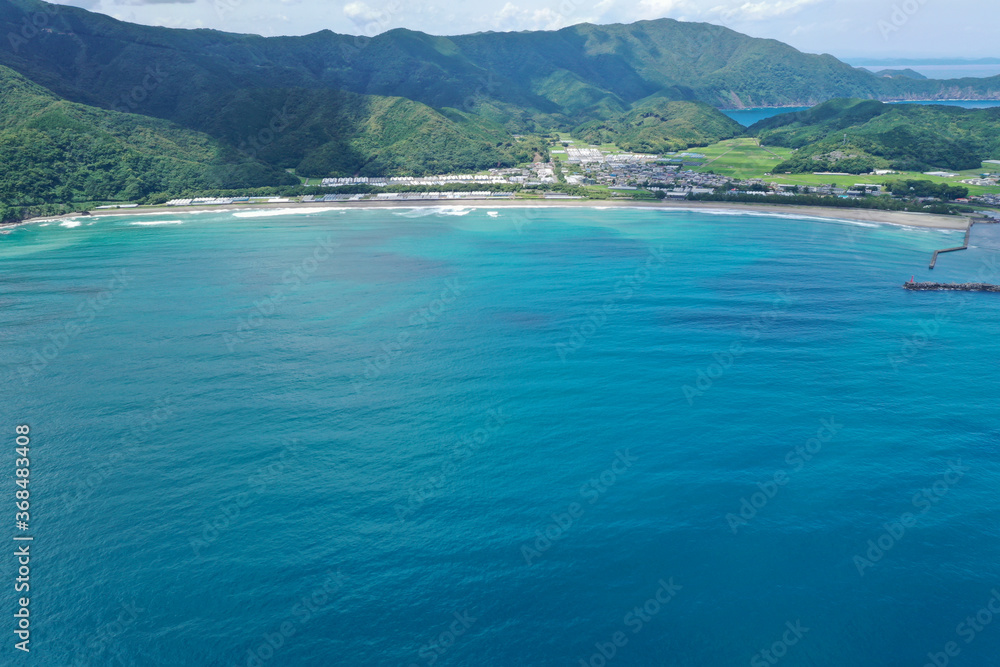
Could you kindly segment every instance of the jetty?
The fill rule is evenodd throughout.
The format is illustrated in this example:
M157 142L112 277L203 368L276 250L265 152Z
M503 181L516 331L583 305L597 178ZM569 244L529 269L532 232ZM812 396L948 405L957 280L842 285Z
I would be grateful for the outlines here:
M934 269L938 258L939 254L965 250L968 249L971 233L976 221L971 221L967 229L963 245L958 247L949 248L935 251L930 262L929 269Z
M980 292L1000 292L1000 285L984 283L945 283L923 282L914 282L910 282L904 283L903 287L908 290L917 291L957 291Z

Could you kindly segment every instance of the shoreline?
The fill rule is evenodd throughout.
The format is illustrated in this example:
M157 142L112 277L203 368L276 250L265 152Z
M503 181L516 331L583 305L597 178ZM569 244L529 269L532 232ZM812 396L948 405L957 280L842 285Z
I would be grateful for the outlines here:
M200 213L286 209L348 210L353 209L404 209L453 207L484 209L561 207L604 208L614 207L682 211L718 211L751 213L769 215L788 215L837 221L859 222L960 231L968 230L970 217L882 210L735 202L661 201L654 202L625 200L533 200L499 199L490 200L376 201L346 202L296 202L224 205L203 207L178 207L154 206L131 209L111 209L85 215L74 213L58 216L34 218L1 225L8 228L23 225L88 217L99 218L114 216L183 215Z

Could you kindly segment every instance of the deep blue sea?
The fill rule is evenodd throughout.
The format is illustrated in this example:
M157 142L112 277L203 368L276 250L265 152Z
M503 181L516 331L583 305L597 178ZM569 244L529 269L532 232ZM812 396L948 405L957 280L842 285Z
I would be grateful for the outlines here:
M960 244L963 233L789 217L634 209L516 209L500 208L178 214L25 225L0 238L0 360L9 546L14 527L15 424L31 427L31 654L14 650L14 546L0 560L5 616L1 664L179 666L634 666L722 667L767 665L857 667L1000 664L1000 372L1000 294L907 293L905 279L999 280L1000 229L977 228L969 251L942 256L936 271L926 269L932 250Z
M746 127L765 119L782 114L807 110L811 107L762 107L758 108L721 110L727 115ZM936 101L922 101L900 102L892 104L910 104L954 106L971 109L982 109L1000 106L1000 101L976 100L938 100Z

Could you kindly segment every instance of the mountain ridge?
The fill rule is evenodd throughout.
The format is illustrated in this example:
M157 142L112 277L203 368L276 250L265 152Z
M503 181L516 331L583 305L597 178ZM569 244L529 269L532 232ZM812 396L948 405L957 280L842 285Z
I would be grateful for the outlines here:
M182 30L130 24L77 8L66 7L55 12L68 30L34 37L12 54L10 48L0 48L0 62L45 85L65 98L99 106L108 102L108 77L129 80L160 57L192 85L240 83L248 87L291 86L334 88L362 94L405 97L436 108L460 106L486 97L504 113L510 105L530 108L533 116L550 124L572 125L618 113L626 106L657 92L670 91L675 99L698 100L718 107L805 106L844 96L889 100L919 97L930 99L962 89L973 98L1000 99L1000 76L989 80L943 80L939 83L887 82L827 55L806 54L776 40L752 38L721 26L664 19L604 25L584 23L553 31L487 32L453 36L436 36L400 27L366 39L325 30L300 37L265 37L210 30ZM3 0L0 4L0 29L15 34L30 7L43 12L54 6L37 0ZM179 112L152 104L146 113L157 115ZM44 42L48 48L43 57L34 46ZM597 103L597 113L585 113Z

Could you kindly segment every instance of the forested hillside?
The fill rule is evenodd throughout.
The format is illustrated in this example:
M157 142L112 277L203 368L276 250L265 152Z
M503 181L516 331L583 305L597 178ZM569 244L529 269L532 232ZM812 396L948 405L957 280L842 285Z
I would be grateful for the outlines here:
M661 153L681 150L693 146L704 146L742 134L744 127L705 103L653 99L639 105L633 110L606 120L589 122L575 129L572 136L597 145L612 143L625 150L644 153Z
M212 138L165 121L84 106L62 100L6 68L0 66L0 202L8 208L58 202L134 199L154 193L216 187L234 188L298 182L292 177Z
M794 157L776 166L775 172L801 172L834 171L854 173L868 172L878 168L890 168L902 171L925 171L935 169L963 170L980 168L984 160L1000 158L1000 108L972 110L949 106L891 105L869 100L837 99L798 113L785 114L764 120L748 128L747 132L759 138L762 144L799 149Z

